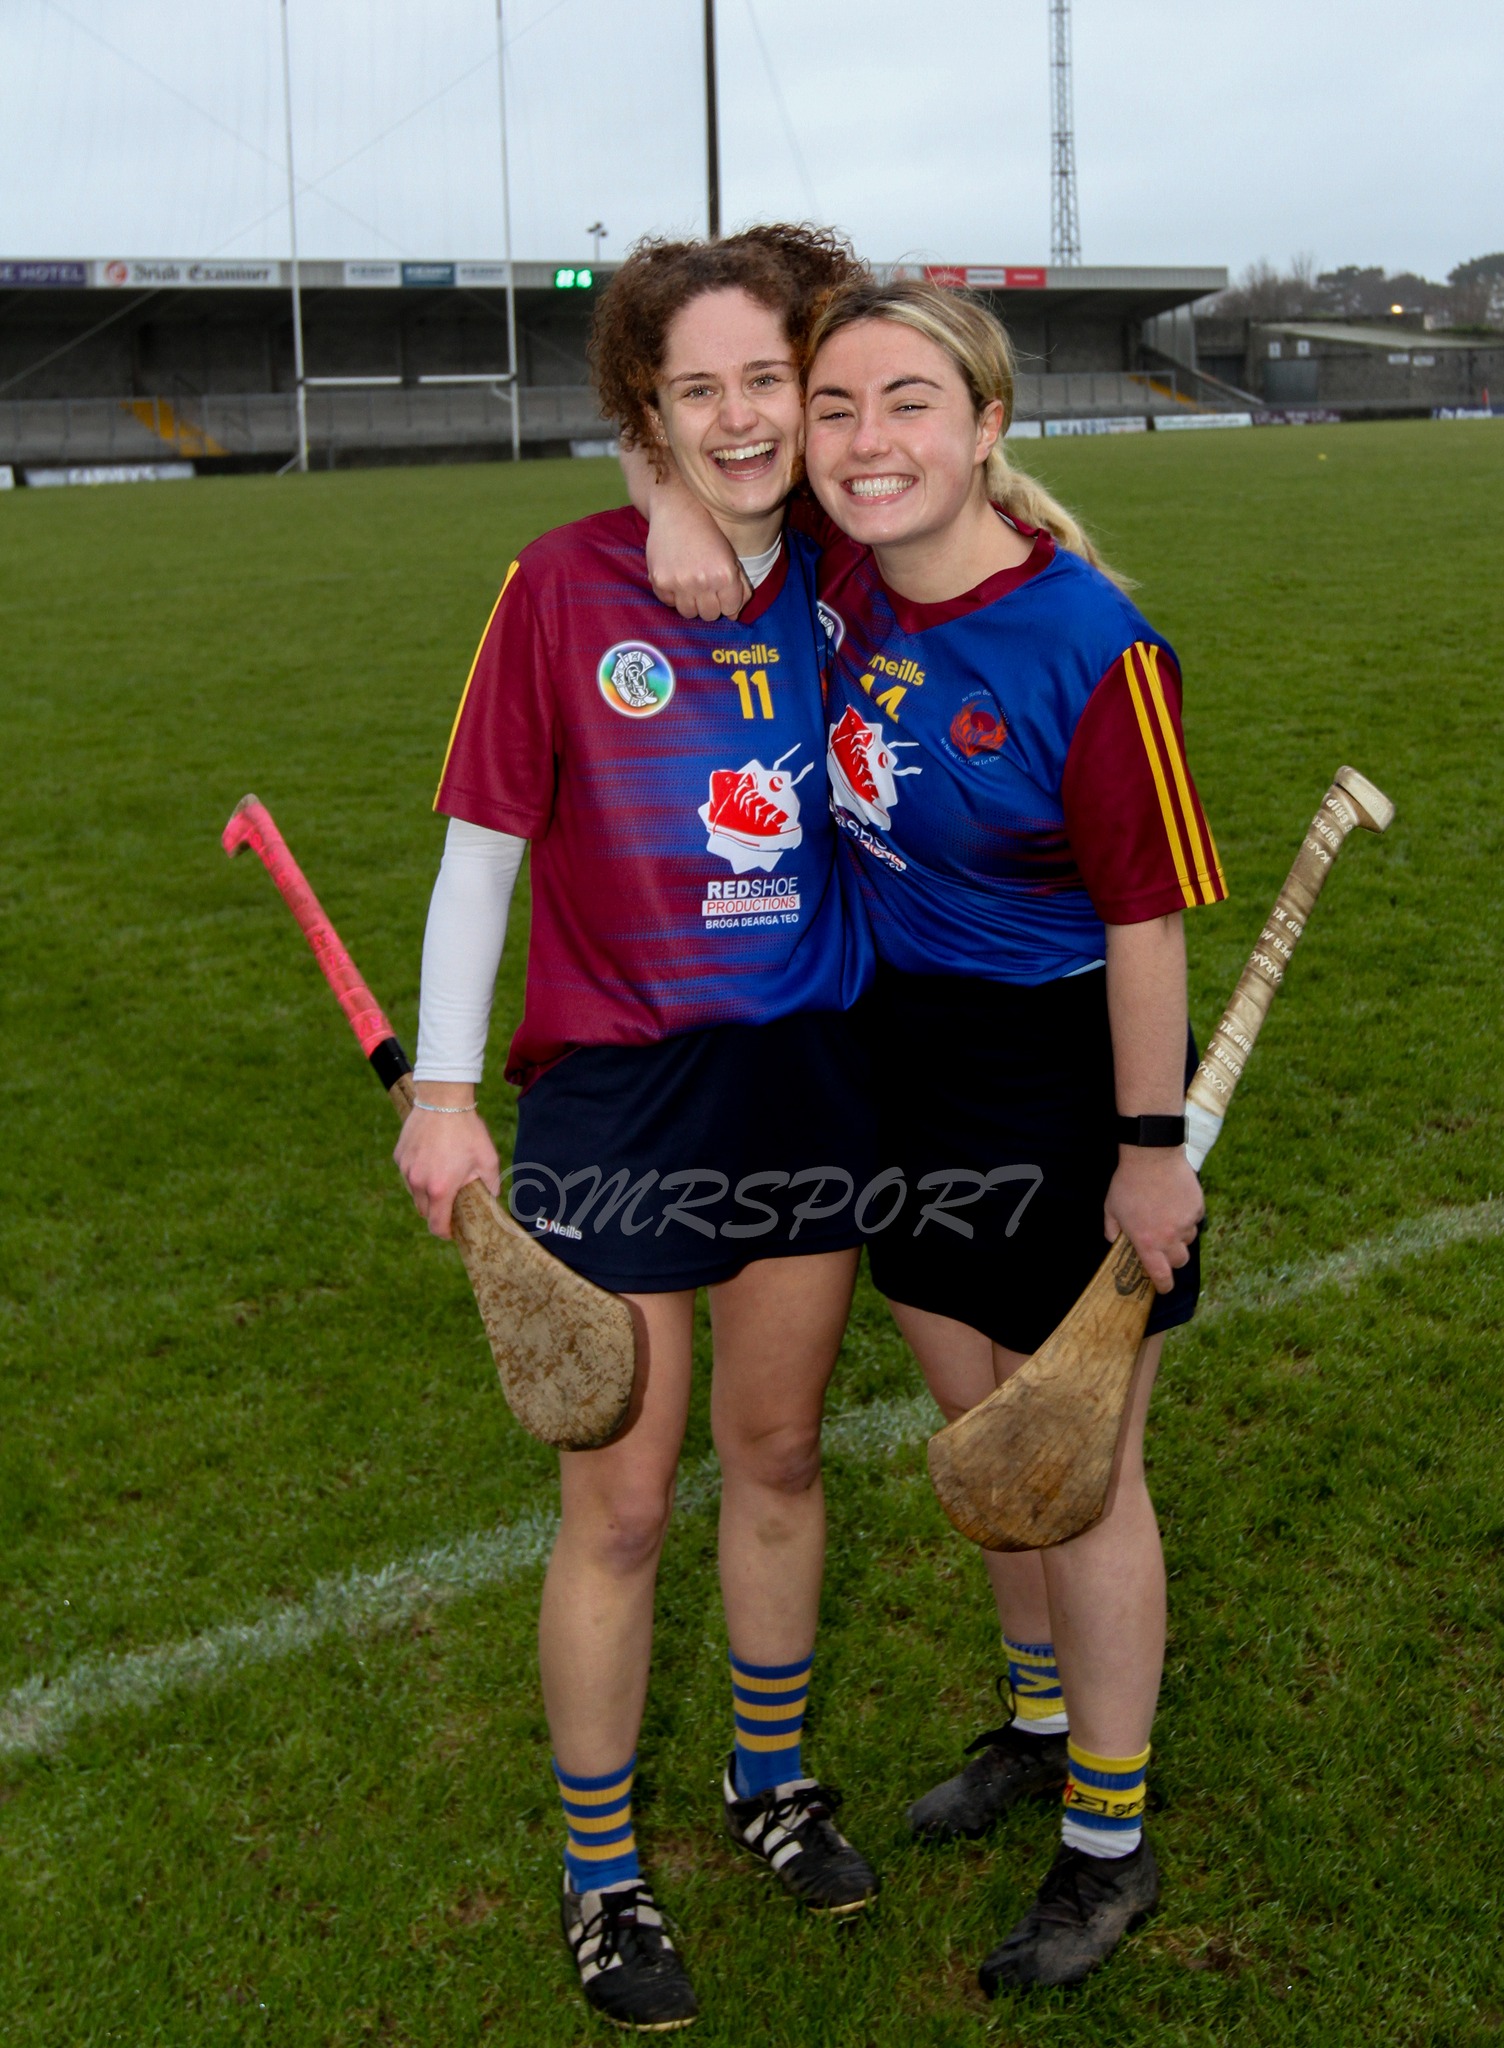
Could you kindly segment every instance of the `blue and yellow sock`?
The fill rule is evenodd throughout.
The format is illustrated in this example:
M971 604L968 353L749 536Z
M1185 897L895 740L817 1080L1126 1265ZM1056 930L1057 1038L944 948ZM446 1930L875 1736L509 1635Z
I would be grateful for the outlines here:
M1015 1642L1004 1635L1003 1645L1008 1665L1008 1677L1014 1703L1014 1726L1031 1734L1052 1735L1066 1732L1069 1725L1052 1642L1028 1643Z
M632 1821L631 1792L636 1760L635 1753L621 1769L599 1777L580 1777L564 1772L555 1759L553 1765L568 1827L564 1861L570 1889L577 1893L608 1888L638 1879L640 1872Z
M747 1664L730 1654L735 1724L734 1782L737 1795L743 1798L802 1777L801 1738L813 1658L777 1667Z
M1130 1855L1140 1844L1146 1796L1146 1772L1151 1750L1147 1747L1137 1756L1109 1759L1081 1749L1073 1741L1068 1744L1069 1772L1064 1798L1063 1844L1099 1858L1116 1859Z

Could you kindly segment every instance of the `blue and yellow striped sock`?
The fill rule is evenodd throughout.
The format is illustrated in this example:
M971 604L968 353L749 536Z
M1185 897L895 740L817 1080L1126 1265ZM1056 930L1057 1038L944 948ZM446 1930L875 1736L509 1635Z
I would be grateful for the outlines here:
M1064 1797L1063 1844L1099 1858L1116 1859L1130 1855L1140 1844L1146 1796L1146 1772L1151 1751L1148 1746L1137 1756L1109 1759L1081 1749L1073 1741L1068 1744L1069 1771Z
M1031 1734L1050 1735L1066 1732L1069 1725L1052 1642L1028 1643L1016 1642L1004 1635L1003 1645L1008 1665L1008 1676L1014 1703L1014 1725Z
M743 1798L802 1777L801 1737L813 1657L779 1667L744 1663L730 1653L735 1721L734 1783L738 1796Z
M641 1877L632 1821L631 1791L636 1761L635 1753L621 1769L598 1777L580 1777L565 1772L554 1759L553 1766L568 1827L564 1861L570 1890L579 1893L623 1884Z

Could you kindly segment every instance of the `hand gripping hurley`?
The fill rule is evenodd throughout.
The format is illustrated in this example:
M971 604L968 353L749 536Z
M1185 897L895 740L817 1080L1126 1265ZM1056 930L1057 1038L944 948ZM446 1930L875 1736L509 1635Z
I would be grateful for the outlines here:
M969 1539L993 1550L1033 1550L1061 1543L1093 1526L1104 1513L1118 1439L1153 1298L1152 1286L1126 1236L1115 1242L1080 1298L1037 1352L992 1395L929 1440L928 1459L932 1484L949 1519ZM1281 892L1187 1092L1188 1156L1198 1170L1218 1136L1235 1088L1332 864L1354 826L1382 833L1394 818L1393 804L1358 772L1344 765L1325 794Z
M635 1338L631 1312L623 1300L594 1286L553 1257L515 1223L480 1182L462 1187L453 1203L453 1226L509 1406L518 1423L541 1441L562 1449L588 1449L607 1442L625 1422L635 1379ZM370 1063L404 1120L414 1101L410 1066L394 1034L266 810L255 796L246 796L236 808L221 838L227 855L248 844L260 857L305 935Z

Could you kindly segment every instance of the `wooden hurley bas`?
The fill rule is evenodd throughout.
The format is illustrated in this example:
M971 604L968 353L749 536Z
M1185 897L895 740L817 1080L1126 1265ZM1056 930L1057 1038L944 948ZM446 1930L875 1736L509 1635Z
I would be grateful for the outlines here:
M591 1449L609 1440L625 1422L635 1382L635 1333L627 1303L576 1274L523 1231L479 1181L462 1186L453 1203L453 1234L466 1267L509 1407L522 1427L545 1443L563 1449ZM413 1083L405 1054L266 809L255 796L246 796L235 809L221 839L229 856L245 843L260 857L304 934L373 1069L403 1119L413 1110Z
M965 1536L990 1550L1031 1550L1059 1544L1095 1525L1104 1512L1119 1436L1155 1291L1126 1236L1113 1244L1086 1290L1039 1350L986 1400L931 1438L927 1452L931 1479L946 1515ZM1187 1156L1198 1171L1219 1135L1229 1103L1331 867L1354 827L1383 833L1395 816L1392 802L1356 770L1343 766L1324 796L1281 892L1187 1092Z

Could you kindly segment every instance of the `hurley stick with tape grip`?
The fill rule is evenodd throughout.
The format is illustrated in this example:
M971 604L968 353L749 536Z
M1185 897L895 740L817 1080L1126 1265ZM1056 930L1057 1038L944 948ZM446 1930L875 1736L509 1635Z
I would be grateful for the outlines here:
M626 1303L572 1271L520 1228L479 1181L460 1188L453 1203L453 1232L469 1276L509 1407L528 1433L557 1448L590 1449L611 1439L626 1419L634 1385L636 1349L633 1319ZM404 1120L414 1102L411 1070L400 1044L264 805L249 795L236 808L221 838L227 855L247 844L259 856L301 928L374 1071Z
M1116 1449L1155 1292L1126 1234L1113 1243L1092 1281L1044 1344L995 1393L930 1439L928 1457L931 1480L947 1516L964 1535L990 1550L1050 1548L1093 1526L1104 1513ZM1219 1135L1229 1102L1331 867L1354 827L1383 833L1395 814L1390 800L1357 771L1343 766L1328 789L1187 1093L1187 1155L1198 1170Z

